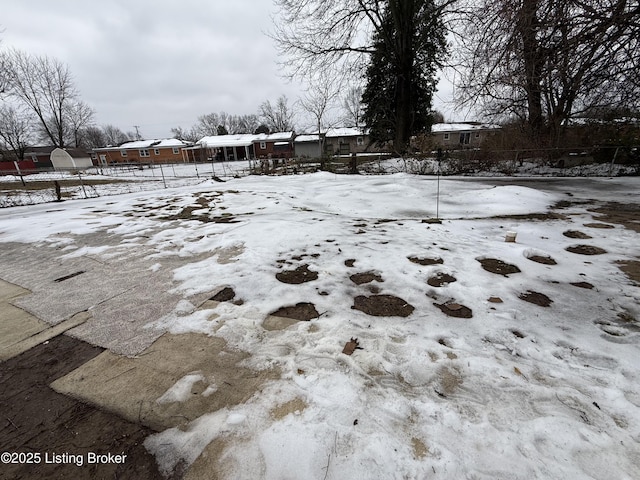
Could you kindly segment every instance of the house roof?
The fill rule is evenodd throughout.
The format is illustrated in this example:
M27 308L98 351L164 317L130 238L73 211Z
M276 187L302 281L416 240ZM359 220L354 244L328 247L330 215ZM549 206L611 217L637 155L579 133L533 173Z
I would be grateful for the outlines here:
M71 157L75 159L80 158L90 158L91 154L85 150L76 148L64 148L66 149L62 149L71 156Z
M126 149L138 149L170 147L183 147L191 145L192 143L181 140L173 138L167 139L159 139L143 140L128 142L123 144L118 147L113 147L111 148Z
M260 135L248 134L236 134L234 135L227 135L207 136L200 139L197 143L208 148L235 147L244 147L252 145L256 138L260 137Z
M302 135L297 135L294 141L296 143L314 142L318 142L319 140L319 135L317 134L304 134Z
M498 125L475 123L438 123L431 126L432 133L457 132L467 131L486 130L490 130L502 128Z
M271 142L291 141L294 135L294 132L278 132L270 134L237 134L210 136L204 137L197 142L199 144L208 148L235 147L244 147L252 145L253 143L266 141Z
M362 136L368 134L368 129L351 127L341 127L339 128L330 128L325 132L325 137L329 138L340 137L347 137Z

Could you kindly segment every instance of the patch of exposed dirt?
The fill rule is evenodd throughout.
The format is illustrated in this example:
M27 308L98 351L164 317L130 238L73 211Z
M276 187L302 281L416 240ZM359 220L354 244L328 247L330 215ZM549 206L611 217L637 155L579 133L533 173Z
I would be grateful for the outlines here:
M454 277L446 273L439 273L427 280L427 283L431 286L435 287L439 287L444 286L450 283L456 282L458 280Z
M414 458L419 460L423 459L429 455L429 449L422 440L412 436L411 443Z
M633 230L640 233L640 204L632 203L626 203L610 202L601 207L588 211L600 214L596 219L622 225L626 228Z
M572 282L571 285L572 285L579 288L589 289L593 289L594 287L593 285L587 282Z
M297 261L301 261L306 257L318 258L321 255L318 253L315 253L311 254L304 254L293 256L292 259Z
M507 276L510 274L518 273L522 271L516 266L502 261L498 259L488 258L482 259L477 259L481 264L483 269L491 273Z
M561 220L565 220L568 218L566 215L552 212L545 213L518 214L510 215L502 215L490 217L497 219L520 220L534 220L538 221Z
M154 457L146 451L143 442L146 437L155 432L143 426L128 422L115 415L99 410L53 391L48 385L98 355L103 350L64 335L60 335L47 342L0 364L0 410L2 414L2 427L0 431L0 443L3 451L46 454L63 453L83 458L84 462L81 467L73 463L45 463L44 459L39 464L3 464L0 470L0 478L22 479L49 478L97 479L118 478L153 479L162 478L157 468ZM123 464L86 464L88 452L102 454L124 454L127 458Z
M443 303L444 304L432 303L439 309L448 316L458 318L472 318L472 310L466 306L453 302Z
M369 315L376 316L392 316L407 317L414 311L414 307L401 298L390 295L374 295L370 296L357 296L354 300L354 304L351 308L361 311Z
M349 277L351 281L358 285L369 283L374 281L374 280L381 283L384 282L383 278L378 274L374 272L363 272L354 274Z
M582 225L588 228L601 229L614 229L615 227L614 225L603 223L586 223Z
M638 286L640 286L640 261L632 260L625 260L616 262L621 270Z
M201 214L197 215L193 214L194 210L202 209L202 207L195 207L191 206L185 208L176 214L167 216L161 217L162 220L196 220L205 223L238 223L240 220L236 220L231 214L226 215L211 217Z
M307 407L307 403L302 399L298 397L294 399L279 405L273 408L270 412L271 417L276 420L280 420L292 413L298 412L302 412Z
M532 291L528 291L520 294L519 297L520 299L533 304L544 307L549 307L553 302L550 298L543 294L538 292Z
M305 264L300 266L293 270L287 270L280 272L276 273L276 279L283 283L292 284L300 284L318 279L318 272L312 271L308 269L308 265Z
M210 300L221 302L228 302L232 301L235 297L235 291L230 287L225 287L220 291L210 298Z
M344 261L345 266L350 267L350 268L353 267L356 261L355 259L348 259Z
M591 256L594 255L598 255L607 253L607 251L602 248L596 246L586 245L580 244L582 245L576 245L570 246L564 249L572 253Z
M414 263L425 266L430 265L443 264L443 260L441 258L435 257L417 257L413 256L407 258L413 263Z
M456 368L452 368L448 366L442 366L438 372L438 379L434 388L435 392L442 397L447 397L455 393L460 386L462 385L463 381L460 371Z
M310 321L311 319L318 318L319 314L316 309L314 303L301 302L293 306L284 306L270 314L274 316L304 321Z
M540 255L532 255L527 257L528 259L537 263L548 265L556 265L557 263L552 257Z
M589 235L583 232L575 230L568 230L564 232L563 231L563 235L569 238L578 239L589 239L594 238Z

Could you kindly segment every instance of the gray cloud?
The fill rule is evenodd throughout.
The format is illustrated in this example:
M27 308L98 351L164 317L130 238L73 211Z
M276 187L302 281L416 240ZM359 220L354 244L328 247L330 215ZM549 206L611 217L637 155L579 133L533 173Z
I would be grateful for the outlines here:
M47 54L69 64L83 99L95 109L99 124L114 124L125 130L132 130L137 124L146 137L170 136L170 127L181 125L187 127L195 123L199 115L223 110L235 114L256 113L260 103L268 99L274 100L283 93L295 100L301 90L300 84L291 84L277 75L276 54L270 39L263 34L271 26L272 0L199 1L193 0L171 1L130 1L104 0L100 2L29 0L8 0L3 3L1 48L13 47L35 54Z
M274 8L271 0L183 0L179 1L155 0L103 0L96 2L77 0L4 0L0 21L2 48L14 47L31 53L53 56L69 65L84 100L96 110L98 124L113 124L129 132L137 124L146 138L170 136L170 128L178 125L188 127L195 123L199 115L223 110L233 114L256 113L260 103L268 99L274 101L280 94L286 94L292 102L301 94L302 86L279 77L274 44L263 32L270 30Z

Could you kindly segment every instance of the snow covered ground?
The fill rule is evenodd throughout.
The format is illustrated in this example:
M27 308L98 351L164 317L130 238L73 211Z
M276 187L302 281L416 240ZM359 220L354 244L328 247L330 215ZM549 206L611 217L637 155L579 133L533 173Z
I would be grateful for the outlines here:
M640 203L637 178L569 179L528 187L480 180L440 179L439 212L443 224L423 223L436 213L436 178L400 174L380 176L343 176L321 173L303 176L238 178L222 183L206 180L196 185L109 197L0 210L0 242L22 242L61 248L61 256L82 248L81 237L101 232L121 238L121 244L93 248L89 254L105 261L124 252L123 246L144 251L156 262L149 275L162 268L163 259L179 257L185 261L173 271L173 292L187 297L231 286L241 303L222 302L213 310L200 310L183 299L171 314L149 320L148 328L176 333L197 332L223 337L230 346L251 353L245 364L255 369L278 367L284 373L243 404L203 415L185 430L170 429L147 438L146 445L167 474L181 461L191 464L215 438L225 440L219 463L226 479L310 479L637 479L640 468L640 288L622 273L615 262L640 258L639 234L618 224L598 229L586 199ZM409 316L372 316L354 308L355 298L377 295L392 295L415 308ZM303 302L313 303L319 317L278 330L265 330L262 323L271 312ZM202 375L193 371L160 398L160 402L180 402ZM282 283L275 274L305 266L318 278L301 284ZM502 275L484 270L479 260L491 258L517 266L521 272ZM603 248L607 253L586 256L565 250L577 244ZM358 285L349 278L355 273L374 273L379 279ZM471 310L472 318L448 317L437 305L449 306L449 311ZM360 348L350 356L341 352L350 338L358 338ZM527 217L534 213L544 213L560 201L567 201L555 216ZM456 279L437 287L426 282L441 273ZM542 293L551 303L547 307L522 300ZM572 229L592 238L575 240L562 234ZM517 243L504 242L508 230L517 233ZM552 258L556 264L538 263L531 258ZM215 395L215 378L207 394ZM422 265L428 258L442 262Z

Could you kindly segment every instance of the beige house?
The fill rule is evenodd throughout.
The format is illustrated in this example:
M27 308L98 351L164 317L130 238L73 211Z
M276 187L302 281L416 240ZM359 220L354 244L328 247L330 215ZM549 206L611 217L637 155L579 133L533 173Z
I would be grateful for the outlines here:
M327 130L324 136L324 148L327 155L350 155L354 153L364 153L370 151L370 141L368 133L368 129L364 129L351 127L343 127L341 128L331 128Z
M447 149L479 148L486 139L498 133L501 127L497 125L485 124L473 122L469 123L444 123L434 124L431 130L435 145Z

